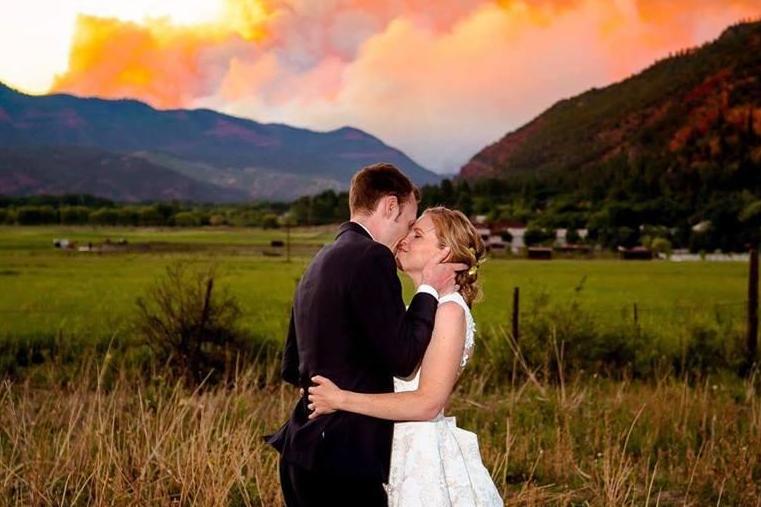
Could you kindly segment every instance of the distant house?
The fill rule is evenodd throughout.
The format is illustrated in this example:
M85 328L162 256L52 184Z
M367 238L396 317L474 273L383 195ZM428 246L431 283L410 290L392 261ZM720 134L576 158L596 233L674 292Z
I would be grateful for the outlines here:
M513 220L505 220L489 222L485 215L476 215L471 220L480 236L489 249L504 249L509 248L513 254L520 254L526 247L524 238L527 227L524 223ZM584 245L570 245L567 241L567 235L568 229L558 228L555 232L554 248L561 248L561 251L587 253L591 251L591 247ZM587 238L589 231L585 228L575 230L581 239Z
M478 224L474 224L476 228L477 233L479 234L482 240L485 244L488 243L489 239L491 236L491 231L488 226L486 226Z
M515 223L507 226L505 230L509 233L512 238L511 245L511 251L516 254L522 251L525 247L524 236L526 228L524 224Z
M488 249L506 249L509 247L513 253L519 253L524 246L523 237L526 226L521 222L509 220L504 220L490 223L485 215L477 215L470 220L472 222Z

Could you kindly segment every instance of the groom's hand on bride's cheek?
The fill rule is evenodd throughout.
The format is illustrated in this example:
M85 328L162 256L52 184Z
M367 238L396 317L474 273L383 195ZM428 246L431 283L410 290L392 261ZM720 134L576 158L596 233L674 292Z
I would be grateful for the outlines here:
M422 283L427 284L433 287L438 291L440 296L455 292L458 288L455 282L457 272L462 271L468 268L467 264L461 263L444 262L450 254L450 247L446 247L441 250L439 254L431 258L423 270L423 278Z

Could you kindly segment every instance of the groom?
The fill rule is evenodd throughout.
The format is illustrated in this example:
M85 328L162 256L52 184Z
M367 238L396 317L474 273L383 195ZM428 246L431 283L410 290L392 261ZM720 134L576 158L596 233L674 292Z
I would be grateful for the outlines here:
M430 340L439 294L453 292L455 269L464 269L461 265L442 263L447 251L426 266L421 283L406 312L393 253L398 242L405 237L416 220L419 191L402 172L391 164L376 164L361 169L352 179L349 195L351 219L340 226L335 242L321 249L305 272L296 290L282 365L282 379L304 390L311 385L310 378L318 374L331 378L340 388L367 393L393 392L393 376L408 377L420 362ZM388 480L393 422L341 411L309 421L308 398L304 391L289 420L276 433L265 438L280 452L280 478L283 495L288 507L335 505L368 506L386 506L387 499L382 483Z

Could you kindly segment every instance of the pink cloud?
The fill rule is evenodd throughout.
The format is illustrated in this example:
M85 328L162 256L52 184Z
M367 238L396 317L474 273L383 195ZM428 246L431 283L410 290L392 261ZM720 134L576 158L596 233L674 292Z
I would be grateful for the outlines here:
M235 25L208 25L159 31L155 24L136 25L109 20L100 25L90 17L79 29L69 71L58 79L55 89L109 97L130 95L163 107L208 106L265 121L283 122L320 129L351 125L367 130L432 168L454 170L480 148L527 121L558 100L627 77L669 53L715 38L726 26L740 19L761 15L759 0L442 0L432 5L430 1L286 0L256 2L256 15L237 17ZM240 26L241 18L252 26Z

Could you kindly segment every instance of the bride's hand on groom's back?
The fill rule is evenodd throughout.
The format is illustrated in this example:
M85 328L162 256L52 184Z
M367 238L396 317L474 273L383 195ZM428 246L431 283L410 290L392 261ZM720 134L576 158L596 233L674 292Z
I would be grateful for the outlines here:
M469 267L463 263L456 263L444 262L450 253L450 247L445 247L441 252L430 259L423 268L421 283L432 286L441 296L457 291L455 280L457 272L462 271Z
M344 392L334 384L331 380L321 376L317 375L312 377L312 381L315 385L308 388L308 398L309 402L308 407L311 411L308 419L313 419L321 415L333 413L341 409L341 402Z

